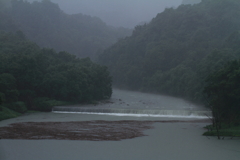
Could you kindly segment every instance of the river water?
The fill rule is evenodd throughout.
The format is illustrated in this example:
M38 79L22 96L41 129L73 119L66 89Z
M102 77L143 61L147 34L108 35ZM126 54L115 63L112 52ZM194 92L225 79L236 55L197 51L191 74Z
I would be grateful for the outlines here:
M164 96L142 93L118 90L114 90L114 93L110 102L99 104L99 108L110 108L123 110L125 109L124 113L102 114L94 109L90 112L86 113L82 112L73 114L69 114L69 112L61 113L34 113L11 119L0 122L0 127L6 126L12 123L21 122L46 122L55 121L59 122L76 121L107 120L106 121L132 120L147 121L170 120L184 120L187 122L173 123L164 123L158 122L153 124L154 128L144 131L147 136L119 141L87 141L53 140L0 140L0 159L3 160L161 160L239 160L240 156L240 139L231 139L227 138L218 141L216 137L206 137L201 135L205 131L203 127L210 122L201 122L197 123L192 121L207 118L192 114L201 111L207 111L204 107L198 106L180 99ZM168 110L173 111L170 115L170 111L162 117L162 113L154 116L150 114L143 116L144 110ZM141 110L141 113L137 112L130 114L125 110L134 108L136 110ZM177 112L177 114L173 114L175 110L191 111L189 115L184 112ZM81 106L81 108L92 107L98 107L93 105Z
M111 99L107 102L96 105L79 105L63 107L54 107L52 112L59 113L71 113L103 115L126 116L149 117L162 117L171 118L169 117L178 118L206 118L211 117L211 112L207 109L201 106L196 105L178 98L175 98L167 96L161 96L153 94L144 93L129 91L120 90L114 89L114 91Z

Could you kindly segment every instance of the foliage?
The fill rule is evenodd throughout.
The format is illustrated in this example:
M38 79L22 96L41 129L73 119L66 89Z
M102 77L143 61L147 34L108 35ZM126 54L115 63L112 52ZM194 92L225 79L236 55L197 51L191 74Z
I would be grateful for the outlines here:
M25 113L27 110L27 108L24 102L18 101L16 102L12 102L4 105L6 106L6 107L10 109L19 113Z
M159 93L182 97L192 101L203 102L202 92L204 85L204 81L207 76L224 65L227 61L239 58L240 54L240 42L239 38L240 22L240 1L234 0L205 0L200 3L193 5L182 5L175 9L171 8L167 8L164 12L160 13L148 24L135 27L132 36L124 38L103 52L99 57L99 63L108 66L113 77L114 85L131 89L156 92Z
M222 138L227 137L240 137L240 125L233 125L231 126L227 125L223 125L223 126L219 132L216 130L215 126L211 125L204 127L209 130L202 135L209 136L218 136L218 135L222 137Z
M0 75L0 91L1 91L0 93L2 102L16 102L18 99L19 94L17 90L16 89L16 81L15 76L14 78L11 74L5 73L1 74Z
M55 100L45 97L37 97L39 98L35 98L33 102L35 107L36 107L36 110L45 112L52 111L52 107L54 106L58 106L66 104L66 102L59 101Z
M209 107L211 108L213 116L213 126L215 126L218 132L222 127L222 122L229 124L229 125L234 124L239 124L240 116L240 83L239 85L240 77L240 60L233 60L235 61L228 62L224 67L210 75L207 79L207 84L204 89Z
M77 14L69 15L65 13L60 9L58 5L49 1L36 2L31 3L27 1L19 0L11 0L11 7L7 10L3 11L0 15L1 20L0 23L0 30L9 31L14 32L21 29L28 39L38 44L39 46L49 48L53 48L57 51L66 51L70 53L74 54L81 58L86 57L90 57L94 59L99 52L112 44L117 41L117 39L130 35L131 31L130 29L120 28L116 28L106 25L103 21L96 17L93 17L81 14Z
M13 111L7 108L0 105L0 109L1 107L0 112L0 121L3 120L16 117L21 115L22 114Z
M16 34L0 32L0 58L1 62L0 67L0 96L4 106L7 106L12 109L19 112L25 112L25 104L28 109L44 111L49 111L53 105L58 105L64 101L79 103L84 103L104 99L110 98L112 93L111 82L111 78L107 69L105 66L101 66L92 62L89 58L81 59L66 52L60 52L58 53L52 49L42 49L32 42L25 40L23 32L18 31Z

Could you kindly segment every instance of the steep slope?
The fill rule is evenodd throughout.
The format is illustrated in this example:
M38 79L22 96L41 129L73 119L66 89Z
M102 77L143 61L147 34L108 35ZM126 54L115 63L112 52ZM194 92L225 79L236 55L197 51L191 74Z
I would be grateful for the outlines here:
M123 28L116 28L108 26L102 21L98 18L80 14L69 15L60 10L59 6L55 4L48 0L44 0L41 2L35 2L31 3L24 1L17 0L13 0L11 3L11 8L1 14L12 18L6 22L2 25L1 29L6 29L10 22L14 24L17 28L19 30L23 31L26 36L31 40L35 42L42 47L53 48L58 51L67 51L80 57L89 57L94 58L98 52L104 49L114 43L119 39L131 34L131 30ZM17 29L12 29L14 31Z
M121 87L139 90L143 90L183 97L192 100L202 100L201 93L205 78L208 74L222 66L226 61L237 58L240 54L238 48L239 41L235 41L236 37L239 37L240 23L240 2L236 0L204 0L201 3L193 5L180 5L177 9L167 8L164 12L159 14L148 24L136 27L131 37L125 38L106 50L99 56L99 62L108 66L113 76L115 85Z

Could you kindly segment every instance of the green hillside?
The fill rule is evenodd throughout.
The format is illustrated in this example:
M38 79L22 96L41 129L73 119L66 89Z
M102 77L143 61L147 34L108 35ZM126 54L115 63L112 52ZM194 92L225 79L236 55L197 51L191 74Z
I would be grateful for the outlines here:
M18 0L12 0L10 4L10 0L1 0L1 3L4 4L3 2L8 2L5 8L1 9L0 15L1 19L0 24L0 30L9 31L14 31L21 30L26 36L30 40L37 43L40 47L53 48L57 51L66 51L79 57L90 57L94 59L99 52L108 47L119 39L131 34L131 30L123 28L116 28L106 25L101 19L81 14L68 15L61 10L58 5L48 0L44 0L41 2L35 2L31 3L26 1Z
M113 77L113 82L115 86L122 87L130 89L148 91L181 97L195 101L202 101L202 92L206 77L211 73L222 67L227 61L239 58L240 54L239 45L240 47L240 1L236 0L203 0L201 3L193 5L180 5L177 9L167 8L164 12L160 13L148 24L135 27L132 36L123 39L104 51L99 58L99 62L108 66Z

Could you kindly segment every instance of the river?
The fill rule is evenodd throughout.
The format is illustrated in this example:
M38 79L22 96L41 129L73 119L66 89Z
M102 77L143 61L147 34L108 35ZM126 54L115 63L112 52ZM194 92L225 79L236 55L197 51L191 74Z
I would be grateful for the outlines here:
M128 91L118 90L114 90L113 95L109 102L102 103L96 106L92 105L81 105L80 108L92 108L91 113L89 110L82 112L84 110L71 109L71 113L67 110L56 113L34 113L11 119L0 122L0 127L8 126L9 124L21 122L59 122L94 121L98 120L109 121L120 121L124 120L145 121L159 121L152 124L153 128L143 131L146 136L130 139L126 139L119 141L100 141L78 140L18 140L0 139L0 159L3 160L69 160L155 160L225 160L238 160L240 157L240 139L233 139L227 138L218 141L216 137L206 137L201 135L205 130L203 127L208 124L207 119L208 118L194 113L204 112L208 110L203 107L195 105L181 99L165 96ZM99 107L105 110L111 108L111 110L101 114L97 108ZM170 112L166 112L154 112L157 110L166 110ZM69 106L71 108L80 106ZM109 114L110 111L115 111L111 114ZM150 111L154 110L153 115ZM173 122L173 120L182 122ZM130 112L127 110L133 110ZM116 109L118 110L116 114Z

